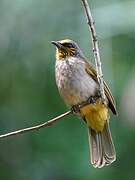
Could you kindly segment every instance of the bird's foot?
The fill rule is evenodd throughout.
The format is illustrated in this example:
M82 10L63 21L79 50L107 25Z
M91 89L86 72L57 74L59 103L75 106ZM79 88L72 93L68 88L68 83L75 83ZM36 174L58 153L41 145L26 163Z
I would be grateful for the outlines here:
M96 97L90 96L88 100L88 103L91 104L96 104Z
M80 113L80 109L79 105L73 105L71 108L71 112L74 114L76 114Z

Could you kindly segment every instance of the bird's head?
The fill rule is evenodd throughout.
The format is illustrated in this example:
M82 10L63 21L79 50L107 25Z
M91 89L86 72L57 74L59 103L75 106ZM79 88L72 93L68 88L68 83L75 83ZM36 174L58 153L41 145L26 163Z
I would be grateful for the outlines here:
M68 56L69 57L82 57L83 55L79 47L76 42L73 42L75 41L69 39L65 39L65 40L56 41L52 41L51 43L56 46L56 60L66 60Z

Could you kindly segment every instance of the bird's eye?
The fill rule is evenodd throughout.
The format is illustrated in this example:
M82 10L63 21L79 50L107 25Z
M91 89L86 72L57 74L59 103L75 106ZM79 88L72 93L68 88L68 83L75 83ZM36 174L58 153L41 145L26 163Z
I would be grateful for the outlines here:
M64 43L63 46L69 48L75 48L75 46L71 43Z

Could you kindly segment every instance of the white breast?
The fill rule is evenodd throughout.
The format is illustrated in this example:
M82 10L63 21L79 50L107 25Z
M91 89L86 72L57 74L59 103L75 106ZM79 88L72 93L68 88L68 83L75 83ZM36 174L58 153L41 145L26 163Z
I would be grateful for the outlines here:
M72 57L65 60L57 61L56 64L55 72L56 78L56 83L58 87L60 93L64 100L67 104L72 106L73 105L78 104L85 101L91 96L95 95L96 90L98 89L98 85L96 83L87 73L85 69L86 67L86 65L84 61L74 57Z

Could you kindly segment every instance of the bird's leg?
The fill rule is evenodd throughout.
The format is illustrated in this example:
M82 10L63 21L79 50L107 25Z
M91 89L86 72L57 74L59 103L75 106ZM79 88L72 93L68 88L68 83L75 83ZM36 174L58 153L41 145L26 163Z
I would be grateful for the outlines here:
M80 113L80 106L78 105L73 105L71 108L71 112L74 114L76 114Z

